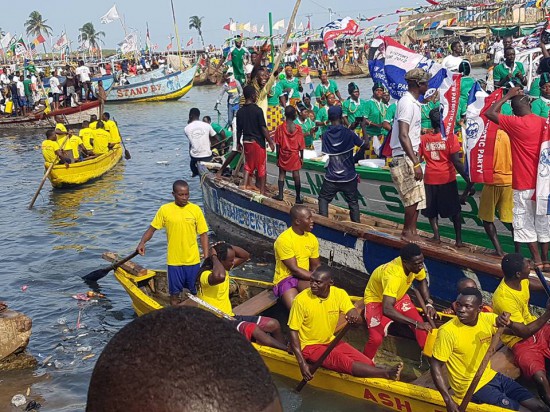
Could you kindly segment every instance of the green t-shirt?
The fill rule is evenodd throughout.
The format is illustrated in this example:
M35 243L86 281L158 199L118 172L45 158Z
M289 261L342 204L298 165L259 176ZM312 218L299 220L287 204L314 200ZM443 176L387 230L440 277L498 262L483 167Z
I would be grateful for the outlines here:
M533 97L540 97L541 94L540 89L540 77L536 77L538 78L534 79L531 85L531 87L529 91L529 95Z
M279 83L276 83L271 89L270 93L268 95L268 106L278 106L280 103L280 99L279 101L280 96L282 93L282 89Z
M513 111L512 109L510 100L507 100L501 107L501 111L500 113L504 115L513 115Z
M360 99L358 103L354 101L350 98L347 98L342 104L342 108L343 116L347 117L348 121L350 125L354 122L356 118L361 116L365 116L365 102Z
M217 134L219 134L223 131L225 134L226 138L232 138L233 134L232 133L228 128L224 128L220 125L217 123L212 122L211 125L214 130Z
M31 86L32 83L30 79L26 79L23 81L24 89L25 96L29 96L32 95Z
M504 64L506 63L501 63L494 68L493 72L493 76L494 82L499 82L506 77L510 73L510 69ZM525 76L525 70L523 64L520 62L515 62L515 64L512 72L512 76L515 76L518 72Z
M244 55L249 54L248 50L244 47L239 48L235 47L231 51L231 62L233 69L234 77L242 83L240 84L244 84L244 79L246 79L244 68Z
M440 102L431 102L431 101L425 104L422 104L421 109L421 128L424 129L432 129L432 125L429 116L430 111L434 109L435 108L439 108L440 104Z
M377 101L375 99L371 99L366 101L364 105L364 116L370 121L377 124L381 125L385 118L388 107L385 103ZM383 135L383 128L374 126L366 126L366 133L370 135L377 136Z
M310 147L312 145L314 138L311 133L312 129L315 125L315 124L311 119L307 118L305 119L303 123L301 122L299 118L297 118L294 123L301 126L304 135L305 143L306 147Z
M324 85L321 83L316 87L315 92L315 96L318 100L319 99L327 92L331 92L335 94L339 90L338 87L337 83L333 80L328 79L328 86Z
M394 102L388 106L384 120L384 122L388 122L392 127L396 111L396 103ZM389 132L388 130L384 129L382 129L382 134L383 136L387 136Z
M531 107L532 111L532 113L544 118L548 118L549 117L550 105L550 100L546 99L544 99L540 97L532 103Z
M323 106L325 107L320 108L316 116L316 122L327 122L328 120L328 106ZM328 126L320 126L318 129L317 134L317 138L321 138L321 137L326 130Z
M299 79L297 77L293 77L290 81L285 76L285 79L281 80L280 83L279 83L283 92L287 89L292 89L292 94L289 98L300 98L300 93L299 89L300 83Z

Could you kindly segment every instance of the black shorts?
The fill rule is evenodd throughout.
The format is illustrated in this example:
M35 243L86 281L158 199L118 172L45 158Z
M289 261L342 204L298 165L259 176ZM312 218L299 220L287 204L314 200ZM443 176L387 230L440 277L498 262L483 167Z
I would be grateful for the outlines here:
M461 207L459 199L458 189L456 180L446 184L437 185L425 184L426 200L426 208L421 211L422 215L428 218L435 218L439 216L443 218L449 218L456 215L461 212Z

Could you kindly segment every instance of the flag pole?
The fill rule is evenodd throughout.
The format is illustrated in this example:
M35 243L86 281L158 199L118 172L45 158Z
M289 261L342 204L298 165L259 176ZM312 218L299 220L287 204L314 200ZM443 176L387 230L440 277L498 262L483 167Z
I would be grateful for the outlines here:
M181 49L179 36L178 31L175 14L173 0L171 0L171 6L173 18L173 22L174 26L178 49L179 62L179 66L178 70L181 70L183 65L182 62Z
M269 12L269 31L270 39L271 55L271 59L272 65L274 62L274 45L273 38L272 19L272 14L273 13Z

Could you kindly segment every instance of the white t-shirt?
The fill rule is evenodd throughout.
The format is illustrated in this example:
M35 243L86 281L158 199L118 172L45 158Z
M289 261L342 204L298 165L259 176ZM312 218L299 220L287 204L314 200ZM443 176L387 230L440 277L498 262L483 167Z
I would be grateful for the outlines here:
M451 71L454 72L458 72L459 66L463 59L462 57L456 57L452 55L448 55L443 59L442 64L446 69Z
M76 69L76 74L79 75L79 78L81 82L86 82L90 81L90 71L88 67L86 66L81 66Z
M59 89L60 84L59 80L54 76L52 76L49 81L50 85L51 92L55 94L60 94L61 92L60 87Z
M210 124L204 122L199 120L195 120L189 124L183 129L190 143L190 155L196 158L202 158L211 156L212 154L210 143L210 137L216 136L216 133Z
M399 121L409 124L409 132L408 134L414 151L417 152L420 144L421 124L421 103L416 100L409 92L406 92L397 103L396 112L392 129L392 133L390 141L390 146L392 150L392 156L404 155L405 153L399 140Z

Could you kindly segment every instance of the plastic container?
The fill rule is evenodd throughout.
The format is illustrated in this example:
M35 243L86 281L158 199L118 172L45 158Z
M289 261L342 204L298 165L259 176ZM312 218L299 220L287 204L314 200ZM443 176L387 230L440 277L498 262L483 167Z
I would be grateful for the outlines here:
M313 142L313 146L317 156L318 157L322 156L322 140L314 140Z
M432 329L432 330L428 335L426 341L425 346L423 350L424 355L429 356L427 357L432 357L433 353L433 349L438 332L438 329Z

